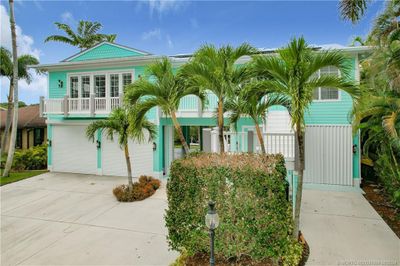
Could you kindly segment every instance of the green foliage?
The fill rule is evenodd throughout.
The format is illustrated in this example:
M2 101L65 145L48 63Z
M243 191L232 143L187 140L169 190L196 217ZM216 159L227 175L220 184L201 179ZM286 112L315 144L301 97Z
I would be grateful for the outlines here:
M161 184L159 180L149 176L140 176L139 181L134 183L132 189L129 189L129 186L125 185L121 185L113 189L113 193L117 200L123 202L128 202L139 201L149 197L154 194L156 190L160 187Z
M33 56L25 54L24 55L20 55L18 58L18 79L23 79L29 84L31 81L32 77L30 72L29 71L28 65L35 65L39 64L39 63L38 59ZM0 76L2 76L6 77L10 80L12 79L13 75L13 67L12 56L11 52L4 47L0 47Z
M216 230L216 242L215 251L217 256L222 256L226 258L239 258L246 255L257 261L269 258L277 261L284 259L288 265L297 265L301 252L301 247L291 238L292 226L292 211L290 202L286 201L285 182L286 171L283 155L275 155L243 154L227 155L207 154L197 153L184 159L176 160L172 163L170 178L167 185L168 207L165 219L169 231L168 236L169 245L173 250L184 251L190 255L209 252L209 238L204 219L208 207L207 203L210 199L216 202L216 208L220 218L220 225Z
M46 169L47 167L47 147L46 145L42 145L40 146L35 146L25 150L19 150L15 152L14 159L12 167L15 170L35 170Z

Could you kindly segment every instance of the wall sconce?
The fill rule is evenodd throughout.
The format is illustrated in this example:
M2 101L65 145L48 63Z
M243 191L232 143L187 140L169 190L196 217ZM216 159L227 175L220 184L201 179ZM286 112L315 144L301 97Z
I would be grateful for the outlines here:
M96 145L97 149L100 149L101 147L101 142L98 140L96 140Z
M47 144L50 148L52 145L52 141L49 139L47 139Z
M353 154L356 154L357 152L357 146L358 148L357 144L354 144L352 148Z
M62 80L58 80L58 88L63 88L63 81Z
M156 151L157 147L157 145L154 141L153 143L153 147L152 145L153 151Z

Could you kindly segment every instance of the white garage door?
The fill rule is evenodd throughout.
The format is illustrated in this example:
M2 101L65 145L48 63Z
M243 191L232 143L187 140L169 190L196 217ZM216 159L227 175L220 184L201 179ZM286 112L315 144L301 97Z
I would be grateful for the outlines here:
M96 174L97 166L97 155L96 144L86 138L85 131L87 126L80 126L70 125L66 126L62 125L55 125L53 129L52 152L52 163L53 171L90 174Z
M327 184L344 185L352 185L353 154L352 151L352 129L350 125L335 125L329 126L315 125L315 126L306 126L305 149L305 161L304 182L307 183Z
M102 169L103 175L120 176L127 176L127 171L126 162L123 149L120 148L117 137L114 138L114 141L109 140L104 134L102 140ZM136 143L129 139L129 146L130 159L134 178L143 175L149 175L153 176L153 156L152 143L145 142L140 144Z

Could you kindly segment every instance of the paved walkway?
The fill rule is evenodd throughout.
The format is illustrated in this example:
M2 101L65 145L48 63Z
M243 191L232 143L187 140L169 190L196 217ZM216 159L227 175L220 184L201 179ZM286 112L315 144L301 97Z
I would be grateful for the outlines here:
M304 196L302 209L301 226L304 235L310 246L310 256L307 265L400 265L400 241L394 233L381 218L360 192L353 192L349 191L343 192L324 190L310 190L306 189L303 194Z
M116 201L111 191L117 184L126 183L126 178L66 174L58 174L48 173L1 187L1 265L153 265L167 265L176 258L177 253L169 251L166 239L166 230L163 220L164 210L167 206L165 192L165 187L161 187L152 197L141 202L127 203L120 203Z

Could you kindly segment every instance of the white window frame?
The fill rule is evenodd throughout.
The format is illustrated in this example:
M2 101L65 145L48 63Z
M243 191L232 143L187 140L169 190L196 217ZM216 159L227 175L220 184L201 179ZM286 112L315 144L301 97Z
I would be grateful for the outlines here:
M341 90L337 89L338 91L338 98L336 99L321 99L321 88L323 87L318 87L318 99L314 99L313 97L313 102L334 102L341 101ZM321 77L321 69L319 69L318 72L318 77ZM338 73L338 77L341 77L341 73L339 69L337 69Z
M104 98L111 98L110 93L110 75L113 74L118 74L120 82L119 83L119 95L122 95L123 91L122 78L123 74L131 74L132 78L132 82L134 82L135 78L135 70L133 69L120 69L118 70L97 71L83 72L73 72L67 73L67 96L70 97L70 78L73 77L78 77L78 98L81 98L81 77L84 76L89 76L90 78L90 95L94 94L94 76L99 75L105 75L106 89L106 97Z

